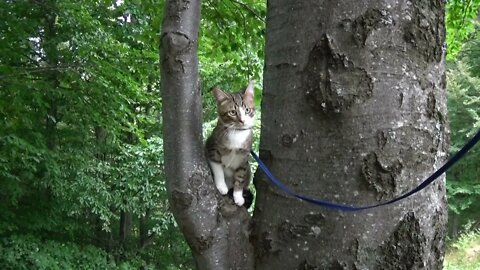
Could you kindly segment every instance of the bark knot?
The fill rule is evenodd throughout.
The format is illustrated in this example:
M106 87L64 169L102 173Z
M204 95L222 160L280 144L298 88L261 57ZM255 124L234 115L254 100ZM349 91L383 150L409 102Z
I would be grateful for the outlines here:
M373 187L377 193L377 200L385 198L391 198L395 195L396 187L395 178L400 174L403 167L400 161L396 160L392 162L387 162L382 160L376 152L371 152L365 157L362 167L362 175L363 177L370 187Z
M187 34L180 32L176 31L172 31L163 33L161 38L163 54L163 62L162 66L166 66L170 67L169 71L180 72L185 73L186 69L185 67L188 63L185 58L191 51L195 49L196 45L196 41L191 39Z
M383 25L388 25L393 24L393 19L387 10L369 9L367 11L355 19L352 24L352 32L354 40L358 45L365 46L366 41L369 35L375 30L379 28Z
M305 225L297 224L293 224L287 221L285 221L279 226L278 231L279 238L283 240L287 241L305 236L312 235L310 227Z
M365 70L361 68L355 67L353 62L349 60L347 56L341 54L334 48L332 38L325 34L312 49L309 55L307 64L302 72L302 79L308 104L316 110L327 112L340 112L348 110L352 105L362 103L371 97L373 88L373 80Z
M184 192L179 191L177 190L173 190L171 194L172 198L171 200L174 208L178 209L182 209L184 210L188 208L189 208L192 203L193 199L193 197L191 194Z
M212 235L203 235L195 238L194 241L193 245L195 246L195 250L200 252L204 251L208 249L212 246L214 238Z
M381 251L383 256L378 260L377 269L400 269L404 270L415 269L422 269L423 258L424 254L424 247L426 240L426 238L423 233L418 219L413 212L407 212L386 243L382 246Z
M260 262L266 258L268 257L268 255L272 253L272 240L268 232L264 232L260 234L262 235L252 235L252 239L255 244L256 249L255 250L255 256L257 261Z
M440 62L442 58L444 48L443 46L445 38L444 15L443 11L444 1L442 0L419 0L411 3L411 8L404 17L408 19L404 24L404 40L414 48L418 54L424 58L426 62Z

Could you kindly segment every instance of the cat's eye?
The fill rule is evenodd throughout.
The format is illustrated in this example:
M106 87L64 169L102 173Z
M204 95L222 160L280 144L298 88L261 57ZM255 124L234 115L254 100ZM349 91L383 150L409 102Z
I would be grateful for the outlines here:
M237 114L235 110L232 110L228 112L228 115L233 116L235 116Z
M250 114L252 111L252 109L247 107L245 110L246 115L247 114Z

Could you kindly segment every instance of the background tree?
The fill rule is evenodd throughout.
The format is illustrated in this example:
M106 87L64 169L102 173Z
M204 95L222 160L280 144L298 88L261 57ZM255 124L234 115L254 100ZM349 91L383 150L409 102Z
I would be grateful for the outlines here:
M4 19L0 24L2 42L9 45L0 47L0 186L0 230L1 266L19 269L24 265L36 268L52 268L59 260L65 268L96 268L105 265L117 267L128 259L124 266L137 267L152 264L156 258L158 268L188 263L189 256L182 241L173 247L170 243L181 239L172 216L167 210L163 168L163 143L157 122L160 106L158 95L158 50L156 35L161 17L157 16L162 7L156 3L138 5L132 2L87 1L80 4L74 1L52 1L1 1L0 12ZM92 256L90 260L77 259L83 256ZM84 253L79 253L83 246L89 246Z
M478 71L480 60L480 34L477 30L475 37L464 45L463 50L461 50L457 59L448 63L448 99L450 123L452 131L451 137L452 143L452 150L455 151L461 147L467 139L471 137L480 127L480 74ZM449 200L451 234L454 238L458 237L460 229L478 229L480 222L476 213L480 203L480 173L478 165L480 161L480 151L478 147L471 150L470 154L463 159L461 163L447 173L447 184Z
M461 50L463 46L472 36L472 34L475 30L475 21L479 22L480 10L480 0L470 0L466 1L460 0L448 0L446 6L447 11L446 14L446 26L447 33L446 40L448 47L447 59L451 60L455 60L459 51Z

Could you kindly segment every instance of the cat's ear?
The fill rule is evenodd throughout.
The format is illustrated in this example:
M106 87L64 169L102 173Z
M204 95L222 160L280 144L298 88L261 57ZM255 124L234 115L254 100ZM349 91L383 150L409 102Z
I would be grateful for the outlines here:
M228 95L223 91L219 88L218 87L214 87L212 90L213 94L216 99L218 103L220 103L224 100L228 98Z
M243 94L243 98L245 102L250 102L248 103L253 104L254 96L254 81L250 80L248 85Z

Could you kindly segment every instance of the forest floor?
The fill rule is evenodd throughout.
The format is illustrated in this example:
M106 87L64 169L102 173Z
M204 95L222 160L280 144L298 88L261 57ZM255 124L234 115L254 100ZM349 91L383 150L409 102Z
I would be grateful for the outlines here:
M463 235L456 241L448 247L444 265L444 270L476 270L480 269L480 231L474 231Z

